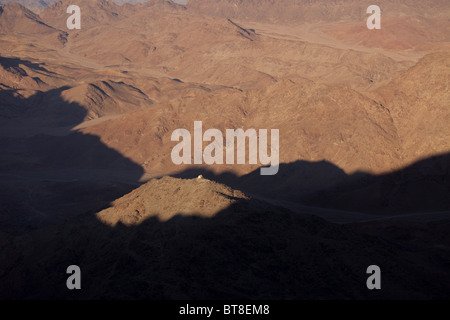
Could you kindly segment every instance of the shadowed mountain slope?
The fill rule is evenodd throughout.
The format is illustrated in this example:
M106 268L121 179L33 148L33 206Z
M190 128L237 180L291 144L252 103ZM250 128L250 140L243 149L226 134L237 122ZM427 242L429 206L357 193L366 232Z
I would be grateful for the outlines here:
M398 238L394 243L390 234L371 236L360 234L356 227L334 225L321 219L292 212L246 196L239 192L203 179L182 181L168 177L152 181L115 202L112 207L98 214L101 220L116 227L111 227L100 223L91 213L56 228L50 227L13 239L3 234L1 253L9 259L0 259L4 272L0 277L1 284L9 290L0 292L2 298L67 298L76 299L95 298L130 299L134 298L161 299L314 299L345 298L385 299L394 298L448 298L448 248L439 247L442 223L429 226L426 235L434 234L427 244L416 244ZM83 273L83 290L70 291L65 288L65 268L73 263L79 265ZM366 267L375 263L383 269L383 290L371 291L366 288ZM193 204L197 201L198 212L181 211L163 223L160 218L183 207L185 202ZM230 203L222 209L220 204Z

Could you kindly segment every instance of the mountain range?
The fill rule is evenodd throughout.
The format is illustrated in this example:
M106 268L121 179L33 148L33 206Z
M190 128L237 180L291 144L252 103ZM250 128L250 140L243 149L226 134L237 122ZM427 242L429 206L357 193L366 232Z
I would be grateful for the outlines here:
M48 1L1 1L0 19L0 298L65 298L244 299L413 299L448 298L449 231L450 153L450 30L448 1L378 1L382 11L382 30L366 29L366 4L352 0L273 1L191 0L185 5L163 0L136 1L64 0ZM260 176L260 164L175 165L171 159L173 131L184 128L194 135L194 121L201 121L205 129L280 129L280 169L274 177ZM89 284L79 294L65 290L65 267L79 263ZM367 291L365 270L370 264L379 264L385 275L382 291ZM68 5L81 7L81 30L68 30L66 25Z

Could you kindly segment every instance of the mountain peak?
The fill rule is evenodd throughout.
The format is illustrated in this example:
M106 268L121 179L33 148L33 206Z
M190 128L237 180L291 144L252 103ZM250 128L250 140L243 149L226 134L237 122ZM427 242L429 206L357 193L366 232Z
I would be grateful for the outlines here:
M245 202L251 199L241 192L219 183L204 178L186 179L180 179L166 176L160 179L154 179L123 197L115 201L111 207L98 213L97 217L103 222L110 225L115 225L120 222L126 225L136 225L141 223L148 218L156 217L162 221L166 221L178 215L208 217L212 217L219 212L238 202ZM172 195L175 196L170 199L165 196Z
M2 6L2 10L0 12L0 32L3 33L13 32L24 33L39 33L43 32L45 33L54 32L55 30L43 22L38 15L20 4L15 2L10 2Z

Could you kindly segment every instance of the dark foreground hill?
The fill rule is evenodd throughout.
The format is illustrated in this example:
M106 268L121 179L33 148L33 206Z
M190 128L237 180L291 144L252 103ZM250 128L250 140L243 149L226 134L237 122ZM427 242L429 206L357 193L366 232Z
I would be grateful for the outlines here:
M428 236L428 242L419 244L400 237L394 241L388 231L384 234L364 235L358 231L358 226L335 225L316 217L295 213L249 197L238 191L202 178L183 180L167 177L153 180L113 203L112 207L96 214L87 214L70 223L41 229L13 238L3 233L1 242L0 293L1 298L32 298L209 299L271 299L402 298L449 298L448 243L436 242L446 229L442 224L433 224L419 230ZM74 264L80 266L82 273L82 291L69 291L66 287L66 267ZM369 291L366 286L366 267L376 264L382 269L382 291ZM413 233L419 228L413 225L408 230Z

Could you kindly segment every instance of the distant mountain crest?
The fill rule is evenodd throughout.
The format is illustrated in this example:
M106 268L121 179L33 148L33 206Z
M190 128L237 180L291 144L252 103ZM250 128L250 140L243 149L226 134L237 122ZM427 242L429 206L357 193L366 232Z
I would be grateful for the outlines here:
M0 0L0 5L4 5L10 2L14 2L18 3L27 8L35 12L39 12L44 9L44 8L49 6L62 0ZM111 0L115 3L119 5L124 5L122 4L128 3L133 5L145 2L149 0Z
M38 12L47 6L52 4L58 1L58 0L7 0L0 0L0 5L5 5L11 2L15 2L35 12Z

